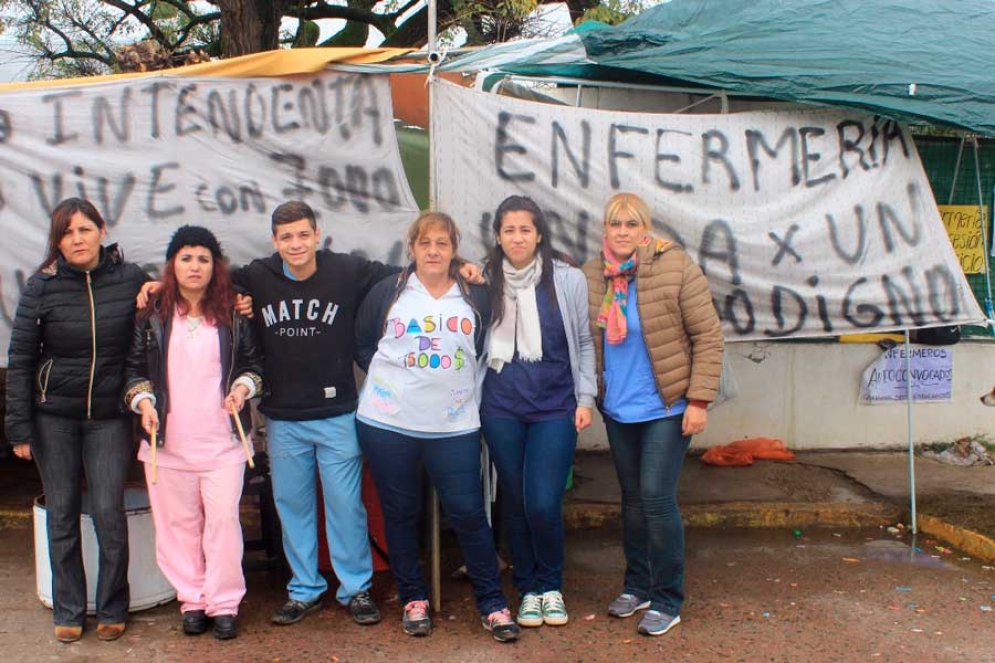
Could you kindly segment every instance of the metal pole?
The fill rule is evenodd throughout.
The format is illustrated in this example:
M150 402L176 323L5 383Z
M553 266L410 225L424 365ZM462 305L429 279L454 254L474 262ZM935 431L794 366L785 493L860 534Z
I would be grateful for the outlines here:
M429 490L429 497L430 557L431 592L431 607L437 613L441 612L441 559L440 536L440 509L438 497L435 487L431 486Z
M437 31L437 4L436 0L427 0L428 17L428 38L427 47L429 56L436 51Z
M975 170L980 222L983 240L983 249L982 253L984 262L986 285L985 314L989 321L995 318L995 303L993 305L992 288L988 253L989 249L987 227L980 174L979 153L979 145L976 137L972 137L974 152Z
M917 532L917 521L915 475L913 422L913 397L912 380L910 334L908 328L904 332L904 342L906 365L907 422L909 458L909 473L911 520L911 528L914 536Z
M962 156L964 148L964 144L967 139L965 135L961 140L958 151L957 159L952 179L950 191L947 204L952 206L955 193L956 185L962 160Z
M440 510L437 492L433 484L429 490L429 531L431 594L431 606L437 614L441 611L441 560L440 537ZM428 81L430 119L429 124L429 173L430 179L429 208L435 210L437 199L435 188L434 163L435 159L433 118L435 89L433 80ZM428 41L427 46L429 63L434 66L440 60L436 51L437 41L437 7L436 0L428 0Z

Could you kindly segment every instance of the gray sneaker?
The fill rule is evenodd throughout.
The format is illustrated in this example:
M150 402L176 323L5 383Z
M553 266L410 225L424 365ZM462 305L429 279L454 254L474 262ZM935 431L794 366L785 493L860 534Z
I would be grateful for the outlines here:
M610 603L608 610L608 615L620 618L626 618L632 616L636 611L648 609L652 603L648 600L639 598L632 594L626 593L622 593Z
M364 625L375 624L381 622L381 615L369 592L363 591L350 598L349 609L355 621L360 624Z
M642 618L638 626L638 633L650 636L658 636L664 634L682 621L679 616L674 616L654 610L648 610Z

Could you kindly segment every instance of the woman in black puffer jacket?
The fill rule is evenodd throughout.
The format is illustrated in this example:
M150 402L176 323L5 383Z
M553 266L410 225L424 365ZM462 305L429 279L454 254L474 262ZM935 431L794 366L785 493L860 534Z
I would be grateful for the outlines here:
M123 498L125 478L134 452L130 424L121 403L124 384L124 365L134 325L136 296L148 277L137 265L126 263L116 245L103 246L107 224L91 203L75 197L62 201L52 212L47 256L37 272L28 280L18 306L10 342L7 384L6 434L16 456L37 462L45 491L55 633L59 641L72 642L81 636L87 609L86 582L82 556L80 518L82 505L81 480L85 474L88 499L100 549L96 602L99 638L110 641L123 635L129 605L127 525Z

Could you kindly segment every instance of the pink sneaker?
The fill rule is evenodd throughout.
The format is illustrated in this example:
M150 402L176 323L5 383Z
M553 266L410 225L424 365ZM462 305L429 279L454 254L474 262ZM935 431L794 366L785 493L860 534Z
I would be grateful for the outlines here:
M414 636L426 636L431 632L432 628L431 618L429 612L429 602L426 600L416 600L410 602L405 605L402 621L403 629L406 634Z
M492 633L494 638L501 642L512 642L517 640L520 635L520 629L513 619L508 608L502 610L493 612L481 619L483 627Z

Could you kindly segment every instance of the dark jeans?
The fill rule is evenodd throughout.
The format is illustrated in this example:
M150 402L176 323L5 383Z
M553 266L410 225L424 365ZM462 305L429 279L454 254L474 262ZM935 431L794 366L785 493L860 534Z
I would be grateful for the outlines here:
M481 484L479 432L438 439L421 439L356 422L360 445L368 461L380 499L384 517L391 570L396 580L401 606L413 600L428 600L428 589L419 565L418 522L422 506L422 466L436 488L443 508L457 534L474 592L478 610L484 616L508 606L502 590L493 535L485 514Z
M573 460L577 437L574 420L566 419L529 423L511 419L488 419L483 422L483 432L498 474L498 491L502 501L504 521L512 554L514 583L521 595L561 589L564 558L564 532L562 508L566 480Z
M52 574L53 619L56 625L82 626L85 621L87 605L86 579L83 562L80 518L83 498L81 480L85 473L90 514L93 520L99 549L99 560L96 599L98 623L118 623L126 621L129 607L128 569L129 565L128 533L124 502L124 483L133 453L130 423L124 418L101 420L80 420L42 414L36 416L36 437L31 444L31 451L40 471L45 495L49 552Z
M677 499L678 479L691 437L681 435L683 414L636 424L621 423L605 417L608 438L622 493L624 551L626 559L625 591L640 598L650 600L652 609L674 616L679 615L684 601L684 533Z

